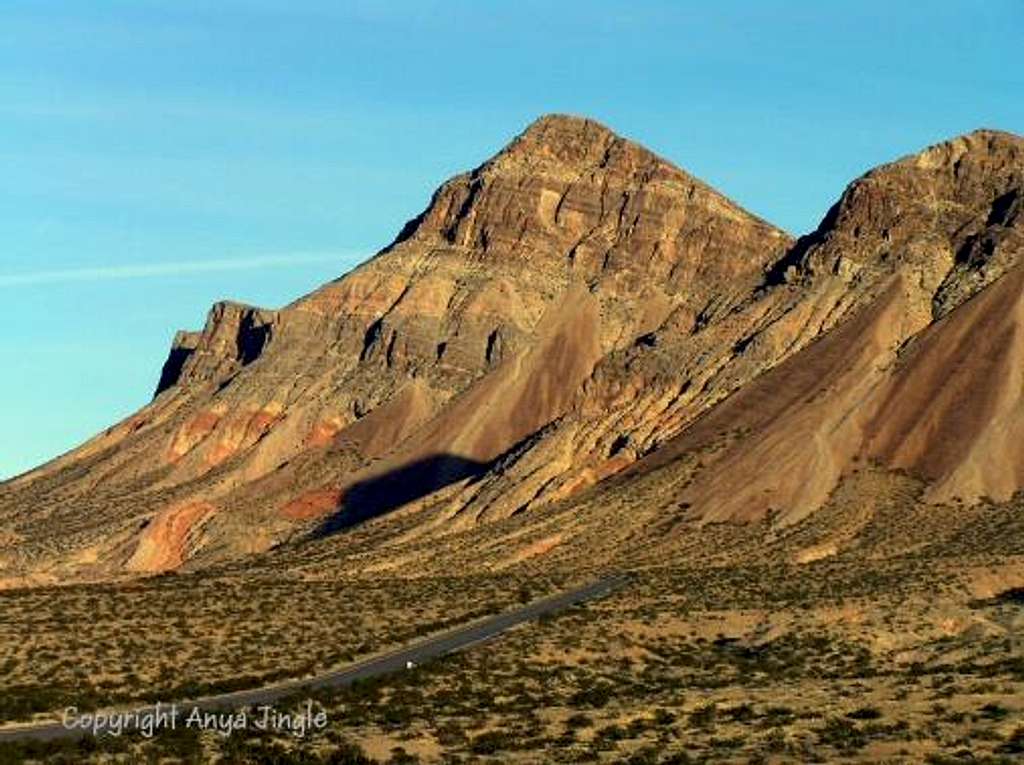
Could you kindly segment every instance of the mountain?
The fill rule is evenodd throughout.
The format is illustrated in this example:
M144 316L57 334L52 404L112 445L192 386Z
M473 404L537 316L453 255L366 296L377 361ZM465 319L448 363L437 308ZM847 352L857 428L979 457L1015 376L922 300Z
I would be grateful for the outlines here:
M1008 134L981 130L875 170L852 183L815 233L802 239L774 269L777 285L751 305L772 304L772 294L779 295L782 307L766 308L769 318L742 342L752 346L779 324L814 316L812 328L818 339L746 387L647 462L656 464L701 447L727 432L743 432L743 437L720 451L681 497L704 519L752 519L771 513L792 523L819 508L856 461L877 461L889 468L910 471L929 482L928 500L973 502L984 496L1006 501L1020 488L1024 455L1018 421L1021 414L1020 311L1024 221L1019 212L1024 178L1024 140Z
M0 486L0 572L9 584L97 578L202 566L310 539L350 540L384 533L374 565L403 566L398 543L427 544L469 567L484 565L485 537L509 519L533 528L533 555L556 548L569 530L551 527L553 508L565 524L585 523L584 504L627 495L645 497L635 517L598 520L588 534L604 534L640 549L670 539L675 525L723 521L791 526L819 511L860 464L911 473L927 484L924 502L1003 500L1024 486L1020 395L1024 138L981 130L869 172L851 184L814 233L795 240L668 162L591 120L555 115L541 118L481 167L446 181L389 246L354 271L277 311L223 301L212 308L202 331L177 333L151 404L65 456Z

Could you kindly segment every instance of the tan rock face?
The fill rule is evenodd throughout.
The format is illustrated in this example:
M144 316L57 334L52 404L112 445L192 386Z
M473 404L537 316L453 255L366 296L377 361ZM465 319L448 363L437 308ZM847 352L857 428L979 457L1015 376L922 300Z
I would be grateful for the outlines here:
M995 455L1016 437L1019 398L987 380L1019 375L1019 289L1013 275L1021 254L1022 139L980 131L878 169L853 182L816 232L796 242L668 162L590 120L554 115L540 119L483 166L447 181L390 246L358 269L275 312L230 302L215 304L202 331L177 334L152 404L69 454L0 487L0 573L97 576L191 566L246 553L310 531L335 532L378 515L431 508L406 534L440 535L572 497L599 482L631 480L723 443L672 503L686 502L694 519L750 520L772 512L792 521L814 512L855 460L872 458L929 475L935 496L1003 496L1022 484L1015 451L999 463ZM984 385L984 411L961 423L957 414L976 385ZM947 378L958 382L946 395L932 389ZM938 405L928 417L913 413L928 401ZM937 432L959 445L935 447ZM86 566L75 550L97 550Z
M915 276L925 293L930 293L932 314L942 316L1017 264L1023 244L1020 205L1024 183L1024 143L1018 136L994 131L978 131L873 170L851 184L817 231L805 239L786 262L794 268L790 274L804 279L833 272L853 287L880 274L899 270Z

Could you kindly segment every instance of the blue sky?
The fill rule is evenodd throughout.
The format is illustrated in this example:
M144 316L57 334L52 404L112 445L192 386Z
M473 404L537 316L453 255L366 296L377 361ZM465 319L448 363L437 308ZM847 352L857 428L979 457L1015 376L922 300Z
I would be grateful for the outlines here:
M4 0L0 17L0 477L12 475L71 447L149 400L174 330L200 327L211 302L228 297L276 307L337 276L387 243L444 178L483 161L539 114L555 111L589 115L654 149L768 219L797 234L812 228L848 181L872 166L982 125L1024 133L1024 71L1018 58L1024 18L1020 0L831 3L771 0L696 2L575 2L211 0Z

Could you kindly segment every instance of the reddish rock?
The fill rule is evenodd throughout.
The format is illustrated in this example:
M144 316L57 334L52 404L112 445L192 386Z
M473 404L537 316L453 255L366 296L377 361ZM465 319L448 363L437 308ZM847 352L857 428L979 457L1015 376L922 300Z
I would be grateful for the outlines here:
M211 504L200 500L164 509L149 522L139 537L135 549L126 565L129 571L155 573L177 568L187 560L198 540L202 525L218 510Z
M332 488L323 488L306 492L287 503L281 510L281 516L291 520L305 520L318 518L338 510L341 504L344 493L340 489Z

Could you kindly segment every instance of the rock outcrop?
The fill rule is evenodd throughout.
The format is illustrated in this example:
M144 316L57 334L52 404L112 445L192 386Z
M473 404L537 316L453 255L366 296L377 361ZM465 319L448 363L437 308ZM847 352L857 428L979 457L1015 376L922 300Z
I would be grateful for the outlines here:
M156 395L176 385L194 385L212 381L218 383L225 381L241 368L257 360L271 341L276 317L275 312L230 302L221 302L214 305L209 314L205 328L200 332L179 331L173 340L170 352L161 373Z

